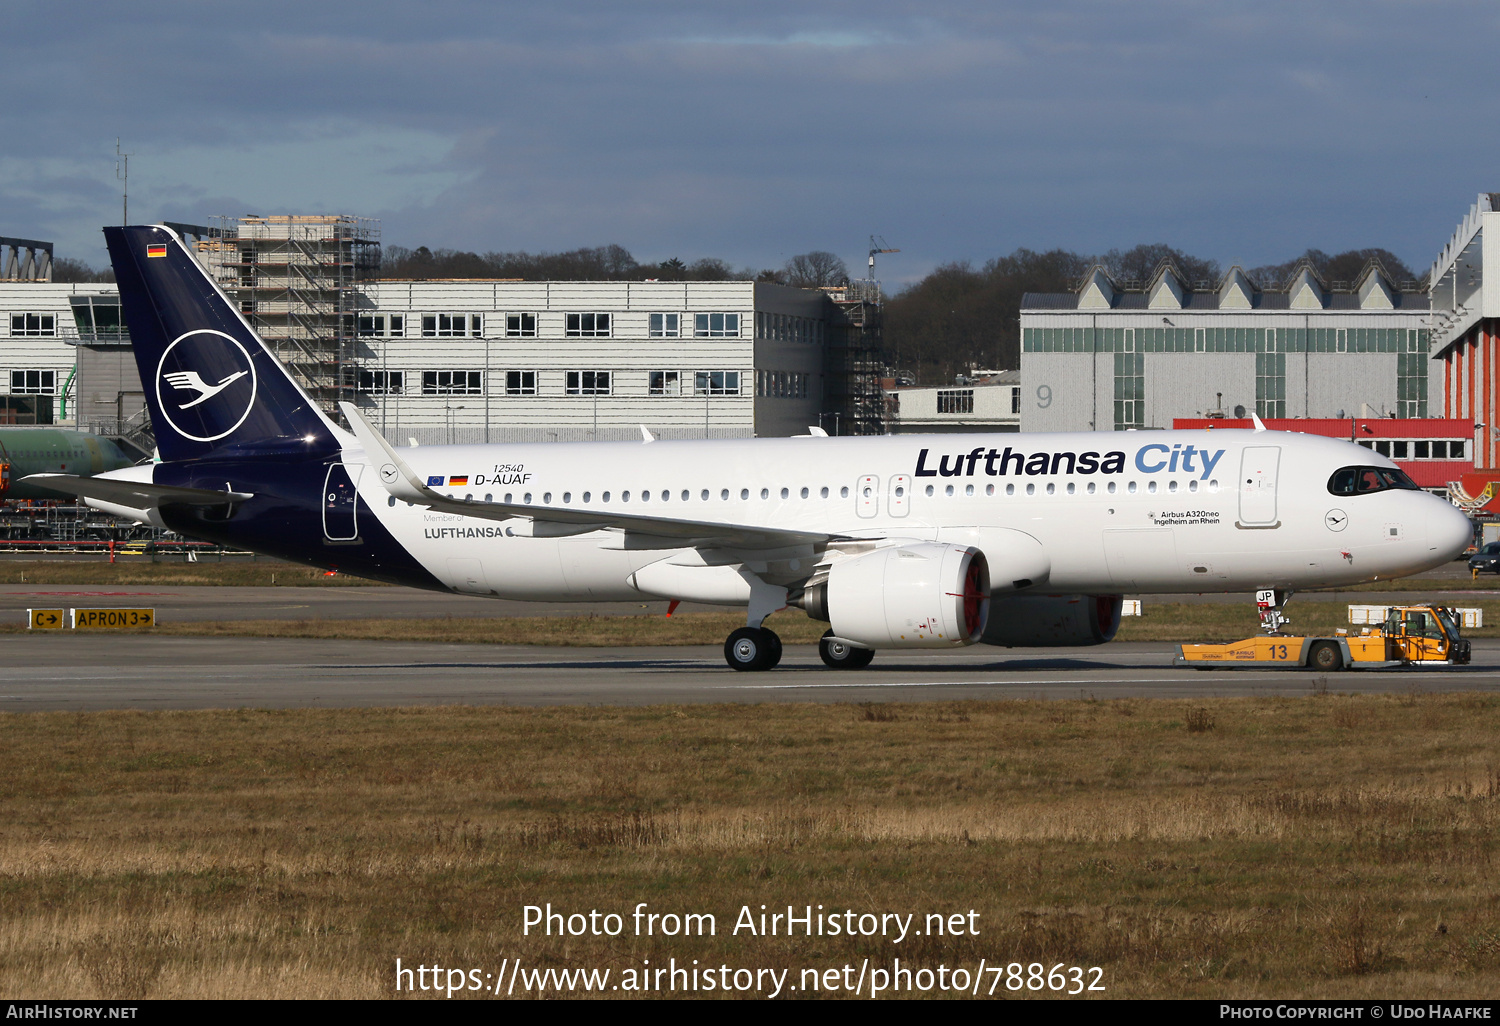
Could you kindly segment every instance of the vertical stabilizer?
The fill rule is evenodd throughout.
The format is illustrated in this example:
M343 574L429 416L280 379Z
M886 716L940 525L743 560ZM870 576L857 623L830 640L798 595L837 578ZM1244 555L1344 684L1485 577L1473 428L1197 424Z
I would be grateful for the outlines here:
M173 231L161 226L106 227L104 230L143 387L163 460L172 461L198 458L220 449L326 452L338 448L337 429L300 387Z

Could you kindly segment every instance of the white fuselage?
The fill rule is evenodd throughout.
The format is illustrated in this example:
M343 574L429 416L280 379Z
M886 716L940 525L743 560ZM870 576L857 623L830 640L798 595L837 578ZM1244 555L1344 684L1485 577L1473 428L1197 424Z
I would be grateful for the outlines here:
M653 517L826 533L856 539L950 541L985 545L986 531L1018 531L1038 541L1046 559L1046 591L1091 593L1211 592L1341 585L1414 573L1453 559L1469 541L1469 521L1446 501L1419 491L1396 489L1356 495L1331 494L1329 477L1342 466L1393 467L1389 460L1346 442L1288 432L1225 431L953 435L429 447L400 450L411 468L443 496L535 507L623 512ZM714 589L670 595L632 585L634 572L674 556L674 544L628 548L620 531L577 528L563 537L534 537L529 519L495 520L439 512L390 498L362 449L345 449L344 458L364 502L393 536L438 579L456 591L518 599L627 600L647 594L714 602ZM745 554L785 578L829 555L822 548ZM990 552L992 580L1008 581L1003 554Z

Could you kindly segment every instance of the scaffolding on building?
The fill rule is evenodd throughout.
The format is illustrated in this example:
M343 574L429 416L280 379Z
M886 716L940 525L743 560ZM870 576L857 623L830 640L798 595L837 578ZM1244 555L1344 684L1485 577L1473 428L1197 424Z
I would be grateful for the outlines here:
M828 388L827 403L840 435L877 435L886 433L887 417L885 393L881 386L883 367L882 332L882 295L879 281L859 278L827 292L842 316L831 322L825 356L825 379Z
M379 222L373 219L342 215L212 217L207 236L196 240L200 258L221 286L306 392L336 419L338 401L354 401L358 380L356 339L362 284L376 276L380 261Z

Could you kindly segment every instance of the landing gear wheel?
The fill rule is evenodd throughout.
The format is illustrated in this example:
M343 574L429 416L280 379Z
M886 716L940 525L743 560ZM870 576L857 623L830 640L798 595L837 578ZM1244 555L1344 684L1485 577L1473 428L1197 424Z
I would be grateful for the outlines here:
M1313 669L1325 672L1337 671L1342 669L1343 663L1342 654L1336 643L1326 641L1315 644L1311 651L1308 665Z
M875 654L874 650L856 647L840 640L834 639L831 628L819 641L819 655L827 667L834 669L861 669L869 665Z
M724 649L726 661L730 667L738 671L757 671L770 669L780 661L783 647L778 636L766 629L746 627L735 630L726 641Z
M768 653L768 661L765 668L769 669L777 666L781 660L783 652L783 644L779 636L769 629L762 628L762 633L766 641Z

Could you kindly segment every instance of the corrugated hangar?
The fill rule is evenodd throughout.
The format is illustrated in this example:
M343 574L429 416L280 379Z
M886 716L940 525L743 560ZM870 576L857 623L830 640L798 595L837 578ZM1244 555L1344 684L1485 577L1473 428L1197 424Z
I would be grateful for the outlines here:
M1069 431L1170 427L1174 416L1258 416L1275 418L1369 416L1425 417L1441 413L1441 400L1430 402L1428 389L1429 299L1415 285L1394 283L1378 263L1369 263L1356 283L1325 283L1310 264L1299 265L1285 284L1256 283L1234 266L1217 282L1188 282L1172 263L1163 262L1147 282L1114 281L1102 267L1091 268L1073 292L1025 295L1021 310L1021 430Z

